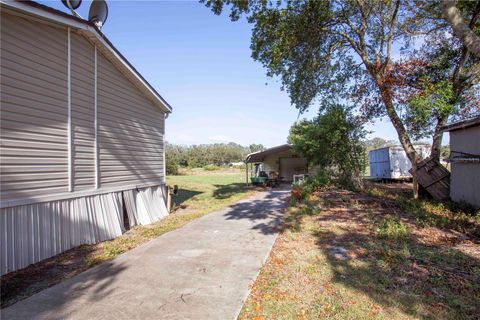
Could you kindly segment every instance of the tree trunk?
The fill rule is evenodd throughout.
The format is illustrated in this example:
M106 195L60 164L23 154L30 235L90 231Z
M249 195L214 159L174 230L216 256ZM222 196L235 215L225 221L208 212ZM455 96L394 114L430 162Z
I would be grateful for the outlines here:
M385 105L387 113L395 129L396 129L399 140L408 157L412 164L413 188L413 195L416 200L418 197L418 190L417 171L417 162L419 158L417 153L403 124L394 107L393 102L392 96L390 88L387 87L378 82L377 83L380 90L382 99Z
M457 0L442 0L440 4L443 16L449 23L453 29L454 33L471 52L479 57L480 57L480 38L469 27L464 21L459 11L455 5Z
M419 187L417 177L417 173L416 175L417 169L417 161L416 158L413 162L412 160L412 165L413 189L413 197L414 199L418 199L419 197Z
M442 128L445 126L446 122L446 118L439 118L437 119L437 123L433 136L432 143L430 156L438 161L440 161L441 149L441 145L443 137L443 133Z

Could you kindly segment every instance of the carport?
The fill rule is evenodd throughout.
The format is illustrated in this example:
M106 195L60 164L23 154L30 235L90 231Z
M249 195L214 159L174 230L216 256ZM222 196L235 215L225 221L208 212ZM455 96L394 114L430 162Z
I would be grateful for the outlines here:
M278 146L274 147L247 155L245 162L246 162L246 183L249 184L250 178L257 177L260 173L265 174L269 177L276 176L281 181L289 182L293 181L293 176L299 174L304 174L308 173L308 164L306 159L299 156L293 150L292 145L288 144ZM249 171L249 166L250 168L250 174Z

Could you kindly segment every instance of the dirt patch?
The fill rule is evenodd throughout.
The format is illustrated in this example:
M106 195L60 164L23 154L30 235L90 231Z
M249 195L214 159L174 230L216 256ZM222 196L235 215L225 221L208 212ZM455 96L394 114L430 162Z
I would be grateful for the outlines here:
M340 190L326 190L313 195L307 200L290 206L284 230L279 237L267 262L256 281L241 314L241 319L368 319L405 319L428 318L457 319L477 319L480 312L480 250L479 239L456 230L427 225L415 215L403 210L392 199Z
M1 308L11 305L33 294L73 276L89 268L85 263L86 259L93 255L98 254L103 250L103 243L92 245L85 245L67 251L61 254L32 265L18 271L9 273L1 277Z

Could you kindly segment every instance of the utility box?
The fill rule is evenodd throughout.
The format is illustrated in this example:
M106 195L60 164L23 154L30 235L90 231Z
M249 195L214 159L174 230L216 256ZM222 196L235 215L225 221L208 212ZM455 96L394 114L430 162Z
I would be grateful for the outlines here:
M395 146L391 147L386 147L369 151L370 175L372 179L379 180L385 179L406 180L412 178L412 176L409 172L412 166L404 150L401 146ZM422 159L428 157L430 150L430 145L414 145L415 149Z

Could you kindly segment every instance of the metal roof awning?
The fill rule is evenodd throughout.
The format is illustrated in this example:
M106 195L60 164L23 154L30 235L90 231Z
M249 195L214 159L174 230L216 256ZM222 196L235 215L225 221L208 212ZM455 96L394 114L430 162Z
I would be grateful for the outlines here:
M292 149L292 145L288 144L273 147L265 150L252 153L248 155L247 156L245 160L246 163L251 163L262 162L267 156L281 152L288 151Z

